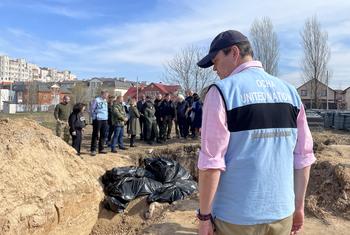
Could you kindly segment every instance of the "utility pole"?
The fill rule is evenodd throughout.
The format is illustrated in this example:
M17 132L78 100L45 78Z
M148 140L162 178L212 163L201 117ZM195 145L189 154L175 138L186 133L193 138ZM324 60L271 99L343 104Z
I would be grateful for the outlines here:
M329 108L328 103L328 86L329 74L327 69L326 76L326 86L327 84L326 91L326 110L330 109Z
M10 84L10 88L8 100L12 102L11 103L13 102L12 97L12 89L13 91L12 86L12 81Z
M136 94L136 98L137 102L139 100L139 96L138 92L139 94L138 84L139 82L138 81L138 77L137 75L137 80L136 89L137 89Z

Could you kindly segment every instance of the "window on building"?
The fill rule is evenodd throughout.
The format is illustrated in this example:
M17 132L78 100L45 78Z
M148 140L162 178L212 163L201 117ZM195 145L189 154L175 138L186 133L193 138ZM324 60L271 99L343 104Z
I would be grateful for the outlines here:
M307 90L301 90L301 96L305 96L304 97L308 95L307 92Z
M327 91L326 90L322 90L321 93L321 97L326 97L327 95Z

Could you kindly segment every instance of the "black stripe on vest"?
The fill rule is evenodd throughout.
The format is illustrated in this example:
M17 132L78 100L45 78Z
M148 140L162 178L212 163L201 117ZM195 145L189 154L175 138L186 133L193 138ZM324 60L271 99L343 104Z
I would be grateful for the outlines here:
M258 103L239 107L227 111L227 118L228 128L230 132L234 132L252 130L258 129L277 128L297 128L297 118L299 111L299 109L291 104L287 103Z

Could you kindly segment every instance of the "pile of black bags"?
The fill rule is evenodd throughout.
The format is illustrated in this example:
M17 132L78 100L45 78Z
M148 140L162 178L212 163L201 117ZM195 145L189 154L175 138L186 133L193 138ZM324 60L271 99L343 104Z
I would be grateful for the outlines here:
M108 209L118 213L123 211L127 207L128 203L137 197L148 195L147 200L148 203L157 202L166 202L170 203L179 200L183 199L197 190L197 185L190 174L177 162L167 158L148 158L144 159L145 168L137 167L126 167L114 168L106 172L102 177L102 182L104 185L105 198L104 205Z

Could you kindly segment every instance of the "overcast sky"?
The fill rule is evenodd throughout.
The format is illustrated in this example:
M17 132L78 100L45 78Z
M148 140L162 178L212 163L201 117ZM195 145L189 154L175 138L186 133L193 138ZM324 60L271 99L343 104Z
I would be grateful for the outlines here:
M269 0L234 1L224 0L219 1L175 0L124 1L110 0L0 0L0 55L6 54L14 58L24 58L38 65L70 70L81 79L89 78L94 76L125 77L134 81L138 75L140 80L153 81L161 81L163 76L163 65L182 48L193 44L208 47L212 39L220 32L229 29L236 29L249 36L249 28L255 18L266 16L271 18L279 38L281 54L279 64L280 77L297 86L302 83L300 68L302 53L300 42L300 32L306 19L316 14L324 30L328 31L331 50L331 57L329 65L333 75L329 85L335 89L350 87L350 0L310 0L306 1L296 0L273 1Z

